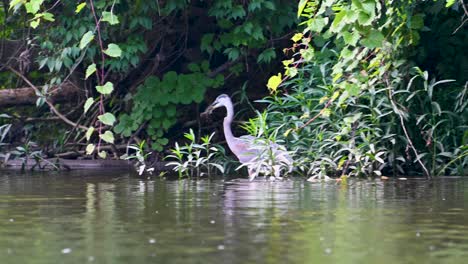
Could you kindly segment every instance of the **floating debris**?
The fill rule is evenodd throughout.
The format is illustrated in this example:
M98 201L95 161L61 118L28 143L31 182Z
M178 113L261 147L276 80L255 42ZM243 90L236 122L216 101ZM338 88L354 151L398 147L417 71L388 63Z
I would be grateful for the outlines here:
M215 224L215 220L211 220L210 222L211 224Z
M61 250L61 253L64 254L68 254L72 252L71 248L65 248Z
M151 244L152 244L156 243L156 239L152 238L151 238L147 241Z
M224 250L225 248L225 246L223 245L218 245L217 248L219 250Z

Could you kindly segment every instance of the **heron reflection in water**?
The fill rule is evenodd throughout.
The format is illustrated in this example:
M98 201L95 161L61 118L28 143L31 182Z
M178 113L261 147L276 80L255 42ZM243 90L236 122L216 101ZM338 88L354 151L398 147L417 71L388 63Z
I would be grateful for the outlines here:
M244 166L247 166L250 180L253 180L260 172L264 173L269 171L261 161L262 158L266 152L270 152L272 156L270 161L274 176L276 179L280 179L280 172L282 167L287 167L291 172L293 161L285 147L270 141L265 143L265 140L250 135L246 135L239 137L234 137L231 127L234 116L234 111L233 104L229 96L225 94L221 94L216 99L205 111L204 114L211 114L214 109L221 107L226 107L227 114L223 122L223 127L225 138L230 149Z

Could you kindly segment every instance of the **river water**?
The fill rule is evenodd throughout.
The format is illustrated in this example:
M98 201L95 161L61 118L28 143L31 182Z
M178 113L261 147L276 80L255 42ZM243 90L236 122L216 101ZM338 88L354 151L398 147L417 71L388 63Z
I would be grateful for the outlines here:
M312 183L298 179L277 182L213 179L170 181L158 178L143 179L125 172L102 172L27 174L0 172L0 263L256 263L468 263L468 179L460 178L437 179L430 182L420 179L403 181L353 180L345 184L329 183Z

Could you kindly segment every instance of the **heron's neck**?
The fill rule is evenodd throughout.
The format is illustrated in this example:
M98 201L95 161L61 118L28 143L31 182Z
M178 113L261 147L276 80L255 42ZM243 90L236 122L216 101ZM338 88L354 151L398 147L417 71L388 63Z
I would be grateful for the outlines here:
M224 117L223 125L225 137L228 142L233 138L234 138L231 128L231 125L234 117L234 113L233 106L231 105L227 105L225 106L226 108L227 114L225 118Z

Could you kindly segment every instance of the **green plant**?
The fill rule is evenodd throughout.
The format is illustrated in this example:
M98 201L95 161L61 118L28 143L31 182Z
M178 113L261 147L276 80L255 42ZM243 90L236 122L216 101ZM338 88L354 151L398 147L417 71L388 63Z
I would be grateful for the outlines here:
M173 166L173 170L178 172L179 178L186 176L191 177L195 176L199 177L205 175L210 175L217 170L221 173L224 173L224 167L215 162L216 157L218 154L219 149L211 145L211 141L214 135L214 132L209 136L205 136L201 138L202 143L200 144L196 143L196 136L191 128L189 133L185 133L184 137L190 141L181 148L176 141L175 148L170 150L172 154L166 156L166 159L172 159L173 161L169 162L166 166Z
M282 127L281 125L271 129L268 124L268 113L265 111L261 113L257 111L257 117L249 119L249 120L241 126L251 135L248 139L249 151L257 155L251 161L244 163L237 168L245 167L249 168L250 174L250 180L252 180L261 173L274 178L281 178L279 173L283 170L291 172L293 167L293 161L291 157L291 153L282 145L283 141L277 137L278 132Z
M152 153L150 152L146 152L145 149L146 142L144 140L139 143L140 144L131 145L127 147L127 153L122 156L121 155L121 159L128 160L135 160L135 164L134 165L139 175L141 175L145 172L153 173L154 169L155 168L148 168L147 159L147 157ZM133 154L129 155L129 150L133 150L134 152Z
M164 134L177 122L177 109L180 104L189 104L193 102L200 103L203 99L206 89L211 88L217 88L223 84L224 80L223 75L218 75L214 78L208 77L209 65L206 60L200 64L193 63L188 66L192 73L182 74L178 74L173 71L167 72L161 80L155 76L148 77L142 85L138 87L138 91L133 97L133 106L132 111L128 114L122 114L119 118L119 122L113 131L125 137L130 137L134 131L138 130L143 124L147 125L146 133L152 141L151 148L161 152L168 141Z
M306 174L332 176L347 175L378 176L391 173L423 174L429 177L447 162L451 165L443 168L446 174L464 174L467 170L462 148L466 142L465 138L467 110L463 100L466 88L462 88L463 79L452 82L447 81L429 81L429 73L419 70L413 79L415 59L412 51L424 52L420 41L426 25L425 12L430 12L436 16L432 21L440 21L445 17L452 17L458 13L457 8L445 8L440 2L411 1L407 2L379 1L306 1L300 1L298 15L304 19L303 31L291 37L295 45L285 51L292 54L291 59L283 61L284 72L271 77L267 85L272 95L261 101L268 104L269 122L273 128L282 127L277 135L283 137L288 146L299 154L299 169ZM456 76L458 71L450 73L447 68L439 69L446 76ZM447 31L456 32L454 24L445 24ZM279 96L280 88L289 92ZM460 52L461 48L455 38L454 43Z

